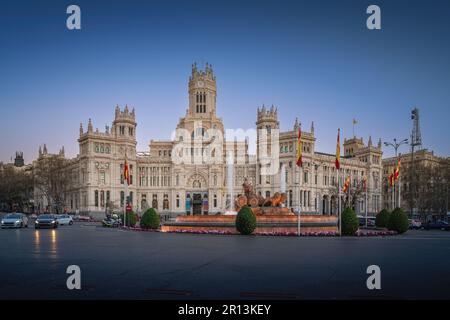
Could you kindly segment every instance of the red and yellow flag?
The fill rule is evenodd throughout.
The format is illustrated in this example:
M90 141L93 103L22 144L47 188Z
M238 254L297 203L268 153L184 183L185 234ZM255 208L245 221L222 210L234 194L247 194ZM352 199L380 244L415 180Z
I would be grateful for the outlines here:
M127 185L130 185L130 180L129 169L127 161L127 157L125 156L124 170L123 175L124 176L124 180L126 180Z
M301 133L301 129L299 126L298 133L297 150L296 161L296 165L300 167L302 167L302 148Z
M342 188L343 193L346 193L348 190L350 186L350 178L348 175L344 183L343 190Z
M399 179L400 173L400 167L401 161L402 160L398 159L397 165L394 172L394 181Z
M336 148L336 154L335 165L337 170L341 169L340 168L340 129L338 129L337 141Z
M388 185L392 187L394 184L394 176L395 172L393 171L388 177Z
M363 191L367 191L367 178L368 177L364 176L362 182Z

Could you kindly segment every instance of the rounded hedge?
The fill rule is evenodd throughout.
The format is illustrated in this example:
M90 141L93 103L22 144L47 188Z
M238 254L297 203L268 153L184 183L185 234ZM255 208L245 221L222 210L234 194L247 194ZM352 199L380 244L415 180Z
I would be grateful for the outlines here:
M359 226L359 222L356 214L353 209L349 208L345 208L343 212L341 217L342 221L342 228L341 230L343 235L355 235L356 231L357 231Z
M393 212L391 213L387 226L389 230L397 231L398 233L402 233L406 232L409 228L409 223L408 218L405 212L400 208L395 208Z
M236 228L238 232L244 235L247 235L252 234L256 227L256 217L252 211L249 206L243 206L239 211L236 217Z
M375 225L380 228L384 228L387 227L390 216L390 212L386 209L382 209L376 216Z
M146 229L158 229L160 226L160 217L154 208L150 208L146 210L146 211L143 215L140 221L140 227Z
M130 227L134 227L136 225L137 221L137 216L133 211L131 212L127 212L126 214L126 218L125 225ZM124 215L122 212L121 216L122 224L124 223Z

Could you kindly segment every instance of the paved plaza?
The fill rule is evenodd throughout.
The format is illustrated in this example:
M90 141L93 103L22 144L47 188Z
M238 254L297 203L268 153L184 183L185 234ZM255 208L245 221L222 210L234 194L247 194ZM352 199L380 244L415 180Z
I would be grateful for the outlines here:
M94 223L76 223L72 226L62 226L55 230L36 230L32 228L17 230L0 230L0 299L15 299L22 298L41 299L58 298L67 299L257 299L418 299L450 299L450 232L438 231L409 231L405 235L390 237L360 238L350 237L336 238L197 235L150 232L135 232L104 228ZM67 290L66 285L66 268L70 265L78 265L81 269L82 290ZM368 290L366 286L366 267L374 264L381 267L381 290Z

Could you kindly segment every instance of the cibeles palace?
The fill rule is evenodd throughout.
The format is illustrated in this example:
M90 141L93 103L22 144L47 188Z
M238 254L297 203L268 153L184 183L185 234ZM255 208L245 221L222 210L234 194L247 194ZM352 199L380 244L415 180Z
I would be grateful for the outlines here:
M256 126L256 154L249 154L249 139L225 141L224 122L217 116L216 101L217 92L216 79L211 65L206 64L205 70L199 70L194 63L188 85L189 95L189 104L185 115L179 120L174 137L167 140L150 140L148 152L137 152L136 130L138 129L135 109L116 107L114 120L110 128L106 127L104 133L94 129L90 119L86 131L80 124L79 141L79 153L76 158L70 160L71 186L65 198L68 211L95 214L104 213L108 204L120 210L125 202L123 167L126 155L130 172L129 200L134 210L139 212L148 207L153 207L163 214L211 214L224 213L229 207L231 194L236 196L243 192L242 184L246 180L252 184L255 191L264 196L271 196L283 186L287 195L286 207L297 208L306 213L336 214L336 197L333 191L336 187L335 155L316 151L315 144L314 124L302 126L303 168L296 167L296 153L299 123L296 119L292 121L292 131L279 132L278 110L274 107L257 109ZM381 142L373 145L370 137L366 145L362 139L354 137L343 141L341 161L341 183L347 175L356 183L364 177L368 177L368 212L378 212L381 205L382 157ZM365 211L365 196L356 207L359 212ZM36 197L35 201L42 209L45 200ZM267 153L269 157L261 157L261 150ZM204 162L201 157L206 154L210 155ZM283 171L284 182L279 178ZM39 155L45 157L46 149ZM269 165L275 170L266 170ZM233 178L227 176L232 171Z

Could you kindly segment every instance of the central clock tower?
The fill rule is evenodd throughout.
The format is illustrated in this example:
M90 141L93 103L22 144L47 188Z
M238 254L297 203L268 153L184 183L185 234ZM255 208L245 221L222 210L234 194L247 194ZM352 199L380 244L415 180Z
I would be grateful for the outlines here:
M189 108L188 110L189 116L201 119L215 117L216 111L216 79L213 72L211 64L206 63L205 70L198 70L196 62L192 66L192 73L189 80Z

